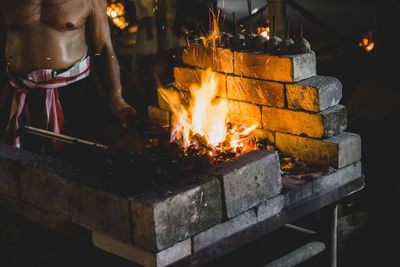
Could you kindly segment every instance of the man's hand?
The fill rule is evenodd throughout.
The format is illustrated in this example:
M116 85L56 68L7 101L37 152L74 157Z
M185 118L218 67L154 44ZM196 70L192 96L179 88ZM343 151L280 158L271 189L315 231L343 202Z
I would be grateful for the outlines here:
M121 123L122 128L127 128L128 126L128 121L134 119L136 116L136 110L131 106L127 103L125 101L122 97L116 96L110 98L110 106L111 110L116 117L118 118Z

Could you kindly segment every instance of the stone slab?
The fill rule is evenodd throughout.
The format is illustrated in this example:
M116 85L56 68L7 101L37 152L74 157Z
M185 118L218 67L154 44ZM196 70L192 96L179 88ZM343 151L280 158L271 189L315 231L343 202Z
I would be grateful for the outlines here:
M35 206L63 217L69 218L70 214L69 191L69 187L70 183L67 179L43 169L22 162L20 171L21 177L21 199Z
M168 127L170 126L170 117L171 115L169 111L165 110L162 109L153 105L149 105L148 108L148 117L151 122L157 125Z
M269 199L265 202L260 204L257 208L257 219L259 222L270 218L276 215L281 212L281 211L284 207L284 203L285 197L281 194Z
M19 198L20 194L20 185L19 170L18 172L19 167L19 163L14 161L2 158L0 158L0 193L2 193L15 198Z
M222 213L221 186L218 180L214 177L207 175L196 175L185 180L184 184L171 185L157 192L151 193L145 193L130 199L132 219L134 225L133 238L135 243L147 249L154 251L160 251L174 244L208 228L218 223L222 220Z
M357 161L361 160L361 139L358 134L343 132L332 137L321 140L276 132L276 147L282 152L300 159L306 162L329 166L336 168L340 168Z
M0 208L7 210L13 213L21 216L40 225L52 230L57 230L58 228L66 219L34 206L30 203L25 202L21 200L10 197L0 193Z
M285 182L285 177L283 177L283 184L284 188L282 191L282 193L284 197L284 207L287 207L295 203L297 203L311 196L312 194L312 183L303 181L303 183L299 183L294 187L293 188L285 186L286 180ZM298 181L293 181L296 182L300 182ZM286 178L289 179L291 178Z
M131 237L130 212L128 199L118 195L114 194L89 186L76 182L71 182L70 189L71 218L72 222L86 228L94 231L98 231L106 233L116 239L127 242L132 242Z
M289 133L297 135L302 135L314 138L324 138L336 135L344 131L347 126L347 114L344 106L339 104L324 111L318 113L314 113L269 107L263 106L262 109L262 121L263 129L268 129L274 131L285 133Z
M236 51L234 53L234 73L235 75L261 79L268 80L291 83L312 77L316 75L316 59L315 54L312 50L310 53L304 54L290 55L278 56L267 54Z
M175 244L171 247L157 253L147 250L141 248L137 246L116 240L109 236L100 232L92 232L92 242L94 246L111 253L139 264L143 266L150 267L162 267L167 266L172 263L177 261L191 254L191 240L189 239L179 242Z
M14 214L24 217L24 218L44 227L83 241L91 241L91 231L74 224L67 218L59 216L55 214L42 209L35 206L30 203L25 202L19 199L15 199L7 196L3 194L0 194L0 209L4 209Z
M362 176L362 166L361 161L358 161L339 169L337 169L332 173L314 180L313 183L313 194L318 193L322 191L343 185L353 180Z
M227 76L227 98L230 99L248 102L255 104L271 106L278 107L284 107L285 103L284 90L284 85L281 83L272 82L268 81L252 79L243 77L233 76Z
M224 199L225 217L231 218L255 206L280 193L282 186L280 171L280 164L278 154L275 152L264 150L255 150L226 162L220 164L207 172L219 178L222 184Z
M221 240L226 237L230 236L235 233L245 229L252 225L257 224L257 217L255 211L251 209L229 220L222 223L216 225L208 229L207 230L196 235L192 238L193 248L193 252L196 252L212 244Z
M318 75L292 84L286 84L286 92L288 107L291 109L312 111L313 112L319 112L338 104L342 97L342 85L340 81L334 77L322 76Z

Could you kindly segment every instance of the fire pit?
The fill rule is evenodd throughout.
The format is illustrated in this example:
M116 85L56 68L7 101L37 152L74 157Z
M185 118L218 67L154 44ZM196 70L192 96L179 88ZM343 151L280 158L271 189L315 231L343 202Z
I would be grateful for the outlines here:
M281 55L191 43L183 54L182 65L174 68L175 85L158 89L158 106L149 106L149 119L166 134L170 134L170 142L157 142L125 159L125 164L114 165L113 174L118 173L118 166L125 171L119 175L110 175L53 158L15 149L5 145L0 145L0 205L56 231L63 231L65 224L81 227L90 241L97 247L146 266L166 266L172 264L194 265L206 262L306 214L363 188L364 184L361 167L361 138L356 134L344 132L347 123L345 107L339 104L342 94L341 83L335 78L316 75L315 52ZM121 143L126 148L129 144Z

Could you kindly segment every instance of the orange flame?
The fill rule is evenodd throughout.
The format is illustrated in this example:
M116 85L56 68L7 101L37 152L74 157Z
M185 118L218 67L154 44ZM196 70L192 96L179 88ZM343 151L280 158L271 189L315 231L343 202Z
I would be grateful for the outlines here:
M171 142L175 141L185 150L192 145L196 147L200 147L199 140L194 137L198 134L205 140L210 151L207 152L209 156L214 156L220 151L230 151L234 153L242 154L249 151L257 148L249 143L249 135L259 124L255 124L248 128L241 126L228 127L229 119L227 99L217 97L218 88L222 86L217 75L209 68L202 73L200 85L194 84L190 86L191 97L189 101L189 106L185 107L181 101L181 94L177 91L160 88L159 91L161 96L170 106L175 119L172 126L171 133Z

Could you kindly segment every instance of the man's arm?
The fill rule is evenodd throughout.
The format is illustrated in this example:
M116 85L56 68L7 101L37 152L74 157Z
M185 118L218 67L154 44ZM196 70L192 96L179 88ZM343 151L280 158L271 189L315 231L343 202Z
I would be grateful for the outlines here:
M92 4L92 12L88 20L88 30L90 34L90 42L89 47L94 51L92 51L95 56L95 63L97 68L101 73L105 83L106 90L108 90L110 101L110 106L111 110L118 118L121 122L123 127L127 127L127 116L135 116L136 112L130 105L126 103L122 97L122 87L120 77L120 67L112 43L108 19L106 13L106 0L91 0Z

